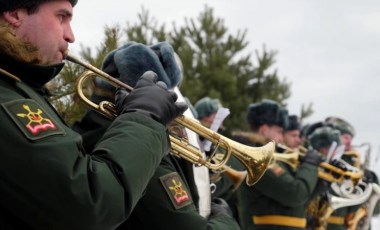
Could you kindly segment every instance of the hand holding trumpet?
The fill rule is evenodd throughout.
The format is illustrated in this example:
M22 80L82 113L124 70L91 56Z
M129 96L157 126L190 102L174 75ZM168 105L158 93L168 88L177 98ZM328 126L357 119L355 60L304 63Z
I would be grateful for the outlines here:
M187 105L183 102L175 102L177 99L177 95L173 92L168 91L166 84L161 81L157 81L157 76L153 71L148 71L139 79L134 89L130 93L123 89L118 89L116 93L115 105L118 114L121 114L131 112L137 112L148 116L161 123L166 126L173 120L187 109Z

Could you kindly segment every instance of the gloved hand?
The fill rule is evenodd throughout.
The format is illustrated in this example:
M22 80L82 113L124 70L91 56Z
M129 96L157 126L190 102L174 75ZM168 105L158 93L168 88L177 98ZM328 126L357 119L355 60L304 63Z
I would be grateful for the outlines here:
M342 162L338 160L334 159L336 160L333 160L329 163L332 165L344 171L348 171L348 169L346 165Z
M319 178L316 186L314 190L314 193L317 195L324 194L329 189L331 182Z
M181 114L187 109L187 105L183 102L176 102L177 98L177 94L173 92L168 91L165 83L161 81L157 82L157 76L153 71L148 71L141 76L134 89L129 93L123 89L118 89L116 93L115 103L118 113L121 114L131 112L138 112L146 115L166 126L174 119Z
M321 162L325 161L324 160L323 156L316 151L314 150L309 150L306 154L306 155L300 158L300 161L303 163L308 163L317 166L319 166Z
M231 210L229 206L225 200L221 198L213 198L211 202L211 216L227 215L231 217L233 215Z
M366 169L364 171L364 179L363 177L364 182L369 183L377 183L378 185L378 180L376 175L373 171Z

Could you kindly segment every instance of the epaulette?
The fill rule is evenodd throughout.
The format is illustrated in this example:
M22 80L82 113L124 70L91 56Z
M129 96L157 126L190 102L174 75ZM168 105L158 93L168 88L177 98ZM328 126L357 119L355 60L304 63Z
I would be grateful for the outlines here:
M4 76L8 77L13 80L16 81L21 82L21 80L19 78L12 74L0 68L0 74L4 75Z

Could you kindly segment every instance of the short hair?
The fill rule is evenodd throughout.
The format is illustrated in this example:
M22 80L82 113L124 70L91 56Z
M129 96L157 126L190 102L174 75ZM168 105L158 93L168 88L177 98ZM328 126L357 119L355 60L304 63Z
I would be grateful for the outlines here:
M1 0L0 3L0 13L2 13L6 11L12 11L17 9L21 9L23 8L27 10L28 14L31 14L36 12L41 4L51 1L54 1L52 0ZM78 0L68 0L72 5L73 7L77 4Z

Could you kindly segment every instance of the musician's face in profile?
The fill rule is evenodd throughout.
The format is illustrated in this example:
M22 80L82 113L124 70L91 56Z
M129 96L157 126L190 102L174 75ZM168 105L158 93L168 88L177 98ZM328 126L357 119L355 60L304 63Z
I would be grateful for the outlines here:
M200 122L206 127L210 128L212 123L213 123L214 120L216 115L216 111L215 113L213 113L207 116L201 118Z
M326 147L322 147L316 150L323 155L325 157L327 157L329 150L330 149Z
M300 145L301 141L300 134L300 130L292 130L284 132L283 136L284 144L287 146L291 148L296 148Z
M283 142L283 128L279 126L275 125L265 125L267 124L260 126L259 133L262 135L266 138L272 140L276 142L281 143Z
M71 22L73 9L71 3L66 0L58 0L54 1L47 1L41 4L35 12L29 12L25 9L18 9L14 11L6 12L3 15L5 19L13 28L17 37L22 38L27 42L38 49L39 55L43 64L54 64L62 62L64 54L68 47L68 43L74 42L74 36L71 27Z
M341 137L342 144L345 146L345 151L347 151L351 149L352 140L352 136L349 134L342 134Z

